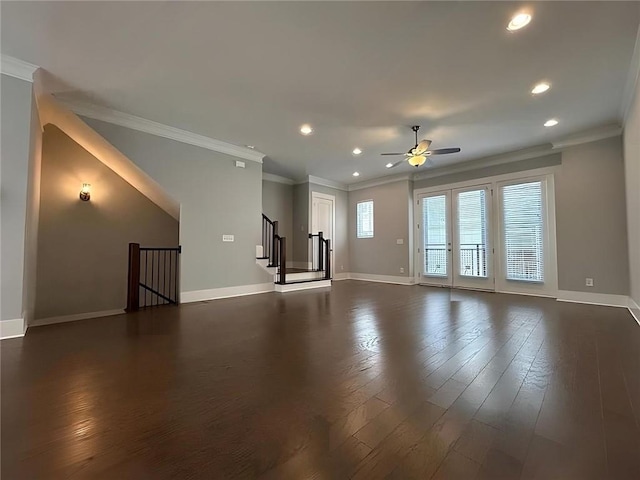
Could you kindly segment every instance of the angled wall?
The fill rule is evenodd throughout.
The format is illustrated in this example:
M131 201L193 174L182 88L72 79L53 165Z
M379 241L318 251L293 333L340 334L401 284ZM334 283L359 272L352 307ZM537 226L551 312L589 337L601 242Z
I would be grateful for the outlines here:
M75 318L80 315L90 317L124 310L126 303L128 256L128 243L133 242L146 246L174 247L178 245L179 225L177 221L88 152L56 126L46 125L43 137L38 244L37 280L34 325L57 322L67 317ZM79 192L83 183L91 183L91 200L86 202L79 200Z
M262 165L248 160L244 168L236 168L234 157L202 148L96 120L84 119L89 125L151 177L181 205L180 224L180 242L183 249L181 269L181 287L183 302L212 298L215 289L272 283L272 278L261 270L255 263L255 248L261 241L262 187ZM234 242L222 242L223 235L234 235Z

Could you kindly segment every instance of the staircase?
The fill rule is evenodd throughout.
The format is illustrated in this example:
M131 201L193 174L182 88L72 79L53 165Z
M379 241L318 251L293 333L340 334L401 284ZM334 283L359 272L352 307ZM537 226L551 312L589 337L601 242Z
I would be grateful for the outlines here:
M262 219L262 245L256 246L256 263L274 277L275 291L280 293L317 288L331 287L330 266L330 241L323 238L322 233L314 235L309 235L309 240L312 244L313 259L310 269L287 268L287 239L278 234L278 221L273 221L263 214Z

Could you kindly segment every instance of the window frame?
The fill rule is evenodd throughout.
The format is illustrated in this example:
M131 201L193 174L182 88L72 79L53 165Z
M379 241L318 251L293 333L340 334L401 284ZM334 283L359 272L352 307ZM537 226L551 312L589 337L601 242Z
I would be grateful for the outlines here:
M369 239L374 238L375 234L375 207L373 198L356 202L356 239ZM361 236L360 233L361 231L359 227L360 225L360 215L359 208L361 204L366 204L371 202L371 235L367 235Z

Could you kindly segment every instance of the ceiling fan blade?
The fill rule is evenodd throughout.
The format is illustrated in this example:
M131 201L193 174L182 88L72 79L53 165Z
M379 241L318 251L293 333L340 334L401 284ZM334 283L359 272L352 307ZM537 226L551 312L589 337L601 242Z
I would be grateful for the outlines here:
M427 151L429 147L432 142L429 140L422 140L413 150L414 155L419 155Z
M382 156L393 156L406 155L405 153L381 153Z
M388 167L389 169L394 168L401 164L405 162L404 158L403 160L400 160L396 162L392 165L389 167Z
M443 149L438 149L427 152L428 154L433 155L438 155L456 153L460 152L462 150L459 148L441 148Z

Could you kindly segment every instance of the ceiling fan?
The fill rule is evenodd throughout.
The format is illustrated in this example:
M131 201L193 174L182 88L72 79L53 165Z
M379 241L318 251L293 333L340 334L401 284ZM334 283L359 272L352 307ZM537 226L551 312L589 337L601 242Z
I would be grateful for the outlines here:
M416 125L411 127L415 135L415 146L405 153L382 153L383 156L404 156L405 158L389 166L388 168L393 168L399 165L406 160L411 166L418 167L424 164L429 156L456 153L462 150L459 148L444 148L433 150L428 150L431 144L431 140L423 140L418 143L418 131L420 127Z

